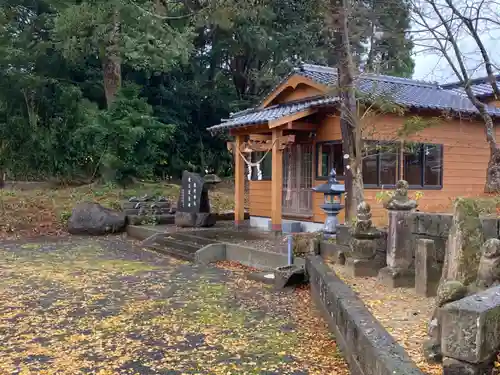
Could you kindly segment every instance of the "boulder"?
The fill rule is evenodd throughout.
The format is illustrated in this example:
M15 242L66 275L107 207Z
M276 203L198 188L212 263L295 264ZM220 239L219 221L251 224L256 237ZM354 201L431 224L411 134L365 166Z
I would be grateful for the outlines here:
M87 202L78 204L72 211L72 214L67 224L68 232L72 234L105 235L103 234L117 233L121 232L125 229L126 221L125 213L112 210L104 207L97 203Z

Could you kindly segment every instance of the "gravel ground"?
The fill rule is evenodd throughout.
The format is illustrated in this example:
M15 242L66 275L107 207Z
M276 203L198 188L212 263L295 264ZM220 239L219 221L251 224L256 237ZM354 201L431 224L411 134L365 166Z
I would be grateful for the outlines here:
M323 322L311 308L310 296L307 290L281 291L245 279L242 274L224 269L199 266L165 257L146 251L119 237L98 239L70 237L63 240L47 240L31 243L3 242L0 246L0 374L73 375L85 374L114 375L248 374L348 374L347 368Z
M427 325L432 314L435 304L434 298L427 298L419 296L415 293L414 289L390 288L378 283L376 278L367 277L363 278L353 278L348 275L345 267L337 264L329 263L336 274L354 290L375 317L407 352L414 362L427 374L442 374L442 365L429 365L423 357L422 344L427 335Z

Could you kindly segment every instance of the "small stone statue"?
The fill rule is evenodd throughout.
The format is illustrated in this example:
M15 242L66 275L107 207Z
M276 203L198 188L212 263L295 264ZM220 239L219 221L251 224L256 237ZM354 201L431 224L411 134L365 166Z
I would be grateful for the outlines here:
M476 283L477 287L482 290L495 286L500 283L500 240L495 238L490 238L481 246L481 255Z
M367 202L363 201L357 205L357 219L356 223L351 232L354 237L359 238L368 238L379 237L380 235L379 231L374 227L372 225L371 216L372 218L371 210L371 206Z
M382 234L377 228L373 227L371 219L372 215L370 205L363 201L357 207L357 219L356 223L350 230L352 237L350 243L351 257L348 258L346 264L349 271L353 277L376 276L378 272L383 266L383 260L377 258L377 242Z
M408 194L408 190L409 186L408 182L404 180L397 181L395 193L384 206L389 210L393 210L408 211L417 208L417 202L409 199Z

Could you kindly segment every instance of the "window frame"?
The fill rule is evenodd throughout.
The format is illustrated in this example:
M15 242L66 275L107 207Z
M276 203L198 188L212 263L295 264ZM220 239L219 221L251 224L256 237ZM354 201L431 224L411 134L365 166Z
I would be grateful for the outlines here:
M324 141L316 142L315 155L315 172L314 174L315 180L322 181L326 181L328 180L330 171L327 171L327 176L320 176L318 172L319 167L320 163L320 157L319 152L320 146L325 145L335 145L339 144L343 146L343 141L341 140L327 140L329 141ZM344 159L341 160L344 164L344 174L342 175L337 175L336 177L338 181L344 181L345 179L345 166Z
M444 162L444 145L442 144L414 142L422 148L426 146L433 146L439 148L441 157L441 170L439 182L439 185L424 185L425 177L425 165L426 157L425 152L421 152L422 156L421 167L421 177L422 185L410 185L408 189L415 190L443 190ZM397 159L399 166L397 169L396 182L407 175L406 169L407 170L404 158L404 142L400 142L377 140L367 140L362 141L364 142L376 142L380 144L395 144L398 148ZM328 180L328 176L320 176L318 173L318 169L320 161L319 149L321 145L328 144L343 144L342 140L330 140L324 141L316 142L315 157L315 180L322 181ZM395 189L396 184L364 184L364 188L371 189ZM377 156L376 160L378 181L380 181L380 168L381 162L379 150L377 151ZM341 181L345 181L345 175L337 176L337 180Z
M263 175L261 180L259 180L257 175L257 171L256 167L252 167L252 172L250 181L258 182L261 181L271 181L272 179L272 172L271 175L267 177ZM250 154L250 158L251 162L255 162L257 160L254 160L254 156L257 152L261 152L265 155L266 151L254 151ZM272 152L270 152L266 155L266 159L270 156L272 161ZM263 155L258 158L260 159ZM248 168L248 166L245 167Z
M409 185L409 189L416 190L443 190L444 160L444 148L443 144L425 143L417 142L413 142L421 146L420 147L421 151L420 166L421 164L420 181L423 183L420 185ZM426 156L424 150L425 146L432 146L436 147L440 150L441 160L441 168L440 172L439 185L425 185L425 168ZM404 158L404 151L402 155L403 171L403 176L406 176L406 172L407 168Z
M396 182L393 184L379 184L381 183L373 184L368 184L364 183L364 187L368 189L395 189L397 181L401 180L401 144L400 142L377 140L363 140L364 143L374 142L380 144L393 144L397 146L398 150L396 159L399 165L396 172ZM381 157L380 150L377 150L376 159L377 179L379 183L381 178L380 175L381 171L380 167L381 163ZM364 182L364 177L362 181Z

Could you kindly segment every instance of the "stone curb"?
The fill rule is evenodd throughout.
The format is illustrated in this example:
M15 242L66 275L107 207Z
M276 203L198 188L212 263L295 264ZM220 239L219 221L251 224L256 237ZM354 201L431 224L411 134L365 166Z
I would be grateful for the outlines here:
M287 255L265 251L229 243L214 243L206 246L197 251L195 255L195 260L197 263L208 264L214 262L227 260L237 262L247 266L262 270L273 270L281 266L287 265ZM295 259L295 264L301 266L305 263L303 259Z
M335 335L335 339L347 361L352 374L357 375L420 375L424 374L409 357L403 349L382 326L368 310L361 300L348 285L338 278L334 272L326 265L320 256L308 256L306 260L306 269L309 275L312 295L314 303L320 310L327 322L330 329Z

